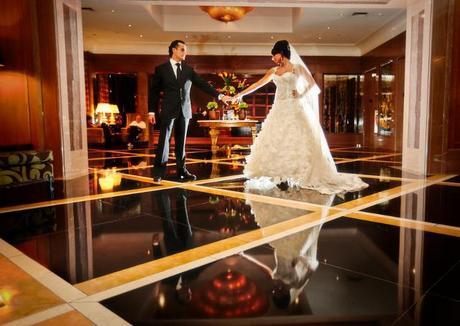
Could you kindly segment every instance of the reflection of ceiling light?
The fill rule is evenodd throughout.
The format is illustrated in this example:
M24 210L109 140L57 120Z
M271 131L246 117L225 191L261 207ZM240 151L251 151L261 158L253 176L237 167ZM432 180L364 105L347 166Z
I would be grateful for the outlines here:
M201 10L208 13L208 15L212 18L226 23L238 20L242 18L245 14L253 10L253 7L242 7L220 6L200 6Z

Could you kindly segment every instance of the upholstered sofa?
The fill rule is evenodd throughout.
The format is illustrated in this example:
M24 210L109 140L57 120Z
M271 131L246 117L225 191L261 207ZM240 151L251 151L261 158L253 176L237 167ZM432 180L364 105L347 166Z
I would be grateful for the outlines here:
M0 152L0 187L5 188L37 182L48 182L50 185L51 190L54 179L53 164L53 152L50 150L41 151L29 150L21 151Z

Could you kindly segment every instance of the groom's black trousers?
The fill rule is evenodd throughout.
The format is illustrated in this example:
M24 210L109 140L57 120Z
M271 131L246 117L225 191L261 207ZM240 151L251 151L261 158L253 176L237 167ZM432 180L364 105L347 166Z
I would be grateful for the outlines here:
M168 161L169 153L170 139L174 129L175 150L177 173L179 174L185 171L185 143L189 120L183 116L182 112L180 112L178 117L172 118L161 118L160 132L153 171L153 175L164 177L166 170L166 165Z

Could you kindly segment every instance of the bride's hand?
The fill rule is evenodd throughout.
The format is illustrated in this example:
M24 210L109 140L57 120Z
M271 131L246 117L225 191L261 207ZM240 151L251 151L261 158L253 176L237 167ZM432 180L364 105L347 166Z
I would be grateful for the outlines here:
M241 98L237 95L236 95L231 98L231 102L232 104L236 104L240 102L241 100Z

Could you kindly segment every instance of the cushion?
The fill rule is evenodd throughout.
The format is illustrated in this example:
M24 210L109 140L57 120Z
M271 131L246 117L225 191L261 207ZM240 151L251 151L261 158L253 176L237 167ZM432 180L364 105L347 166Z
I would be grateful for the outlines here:
M0 152L0 169L8 169L12 166L20 166L24 165L51 162L53 161L53 152L50 150L46 150L38 152L33 150L28 151L6 152Z

